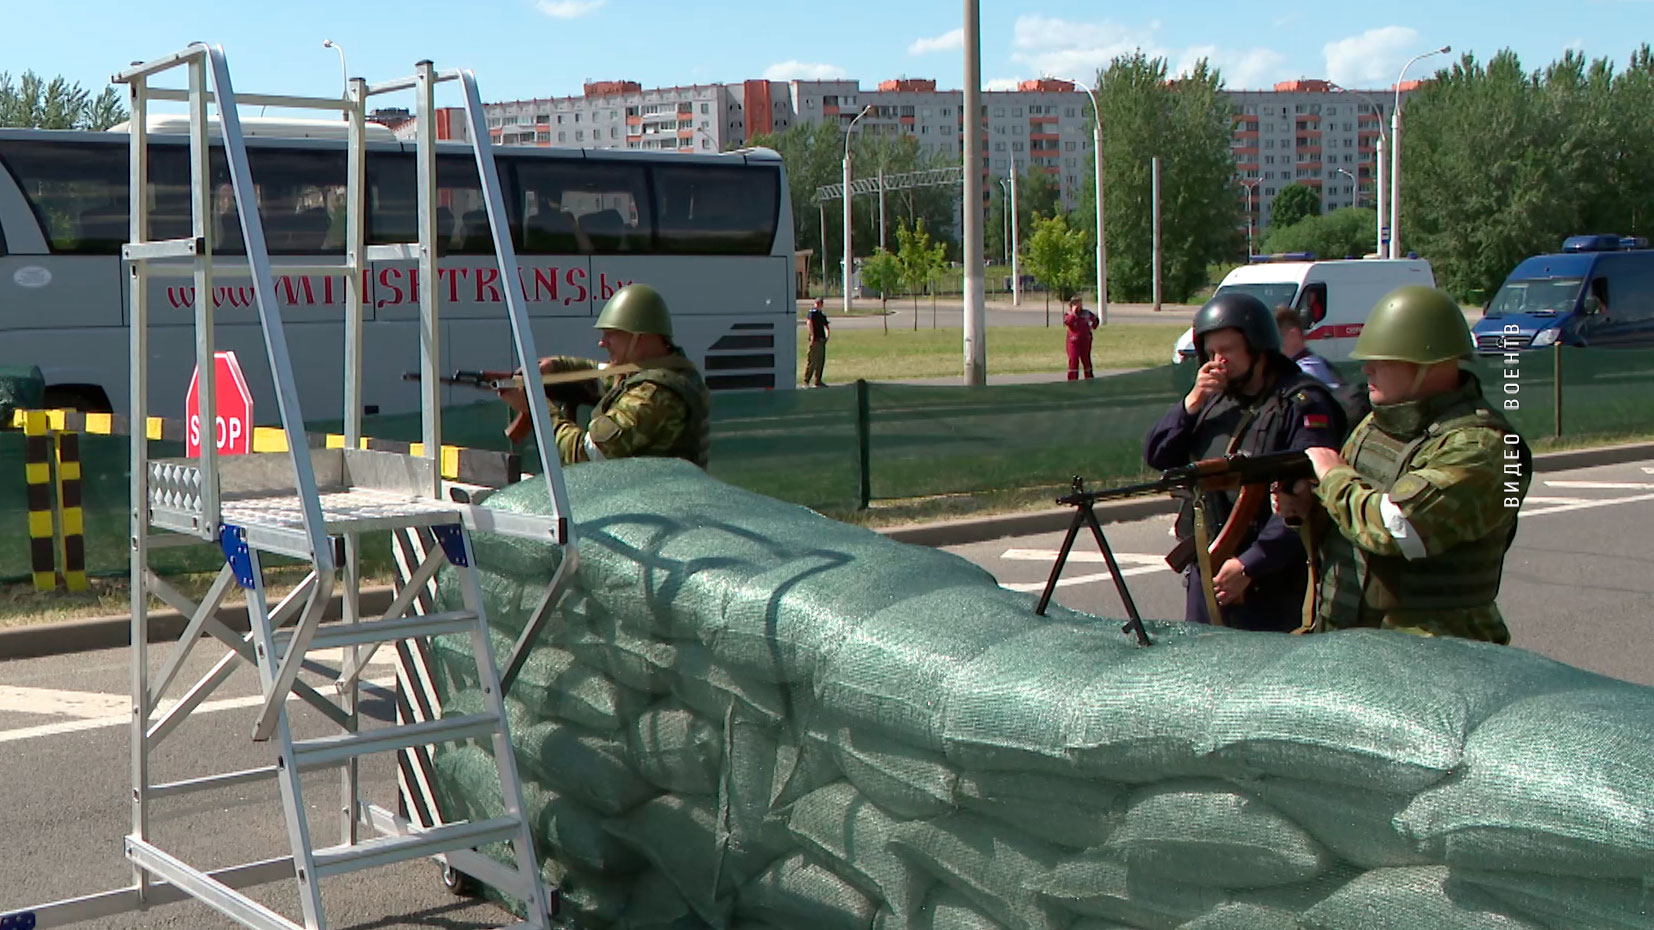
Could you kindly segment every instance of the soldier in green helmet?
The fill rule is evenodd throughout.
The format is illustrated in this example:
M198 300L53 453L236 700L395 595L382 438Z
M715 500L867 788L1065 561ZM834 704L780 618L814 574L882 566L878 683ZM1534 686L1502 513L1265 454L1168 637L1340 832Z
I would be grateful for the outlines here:
M1351 354L1364 362L1372 413L1354 429L1339 453L1327 448L1308 449L1319 483L1278 494L1278 509L1286 518L1307 517L1323 526L1318 548L1322 573L1315 602L1314 629L1374 627L1508 643L1510 634L1495 604L1505 554L1515 534L1517 512L1531 480L1531 453L1507 420L1485 401L1478 378L1459 367L1459 359L1472 355L1473 345L1462 311L1453 299L1437 289L1416 285L1399 288L1378 301Z
M559 455L563 464L636 456L679 457L705 468L708 464L710 395L699 371L672 339L672 321L665 301L658 291L646 284L630 284L620 289L604 306L593 327L603 333L598 343L609 354L606 367L591 359L563 356L543 358L538 365L542 374L590 372L592 378L546 388ZM505 434L515 442L526 438L532 430L524 389L500 390L500 396L516 413ZM582 427L576 417L576 407L588 404L594 408L588 426Z

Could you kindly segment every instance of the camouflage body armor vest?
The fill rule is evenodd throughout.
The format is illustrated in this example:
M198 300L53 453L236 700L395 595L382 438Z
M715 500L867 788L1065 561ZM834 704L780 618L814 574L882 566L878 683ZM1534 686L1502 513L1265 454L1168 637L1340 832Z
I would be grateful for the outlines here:
M683 428L670 442L651 446L646 455L683 458L704 469L708 466L710 447L710 393L701 375L687 359L680 354L673 359L676 364L644 369L621 379L604 394L594 408L594 416L603 413L626 391L641 384L651 383L672 393L684 403L688 411L688 419Z
M1477 633L1504 630L1494 604L1499 589L1504 556L1515 533L1514 513L1509 522L1484 537L1420 559L1374 554L1358 548L1335 529L1328 529L1323 543L1324 571L1318 599L1318 620L1322 628L1395 626L1412 627L1395 613L1463 612L1463 622L1448 622L1446 631L1475 638L1491 638ZM1387 492L1411 467L1428 465L1419 455L1421 448L1458 430L1485 427L1507 435L1515 432L1503 415L1486 405L1475 378L1470 378L1431 418L1426 410L1416 428L1395 434L1377 426L1385 408L1379 408L1354 431L1345 445L1345 456L1355 471ZM1521 446L1525 472L1531 457L1524 442ZM1487 612L1485 620L1472 615Z

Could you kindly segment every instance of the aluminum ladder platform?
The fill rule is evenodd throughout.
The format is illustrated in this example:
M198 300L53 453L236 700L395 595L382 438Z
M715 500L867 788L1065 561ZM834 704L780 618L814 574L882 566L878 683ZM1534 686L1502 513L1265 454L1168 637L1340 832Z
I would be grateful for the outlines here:
M148 292L154 276L186 273L195 279L195 361L200 372L214 371L213 302L214 230L208 106L228 171L288 452L226 456L208 438L193 457L152 460L141 429L132 438L132 824L123 846L134 871L132 886L6 915L7 927L49 927L192 897L245 926L262 930L325 930L320 879L423 857L434 857L520 901L526 918L511 927L548 928L555 895L541 880L512 747L501 685L475 571L470 534L485 531L563 546L554 591L577 565L567 499L545 404L529 405L553 514L541 516L494 512L445 494L438 464L441 431L437 287L421 288L422 454L406 455L361 449L362 273L373 258L417 258L426 281L436 278L435 84L459 82L503 283L516 281L516 259L475 78L467 71L438 72L423 60L413 76L371 86L353 77L341 99L234 94L223 49L198 42L179 52L130 67L112 79L131 88L131 235L123 254L130 268L131 422L148 417ZM349 124L345 255L341 262L300 266L303 272L346 277L344 449L309 448L237 104L342 110ZM272 780L279 789L290 855L208 870L186 863L151 839L153 802L213 789ZM503 812L490 819L417 824L359 794L358 759L474 740L493 749ZM377 646L456 634L470 636L486 707L479 713L364 728L358 709L363 668ZM153 753L242 662L257 666L261 701L250 736L270 764L158 784L150 773ZM417 101L418 242L400 245L366 246L365 115L369 96L413 90ZM193 227L189 238L148 239L148 104L159 99L188 103ZM363 534L427 533L436 541L382 617L364 620L359 613L359 552ZM182 594L152 570L151 553L174 544L217 543L226 562L199 603ZM317 846L299 776L320 767L341 771L340 842ZM153 595L191 618L180 640L157 671L149 659L147 610ZM178 699L163 700L203 633L228 648L222 658ZM308 562L306 578L272 607L264 587L263 556L272 554ZM522 289L504 286L517 360L523 371L538 370ZM300 918L295 921L250 898L241 888L284 878L297 884ZM462 591L462 609L430 614L413 603L445 564ZM338 726L329 736L296 740L290 725L290 697ZM250 633L233 632L215 613L234 584L246 590ZM300 678L301 669L328 665L316 652L341 649L339 666L319 688ZM198 379L201 423L215 422L213 377ZM151 87L151 78L177 67L187 70L187 90ZM343 623L321 623L342 570ZM511 848L509 865L474 850L501 842ZM533 632L526 630L510 660L516 666Z

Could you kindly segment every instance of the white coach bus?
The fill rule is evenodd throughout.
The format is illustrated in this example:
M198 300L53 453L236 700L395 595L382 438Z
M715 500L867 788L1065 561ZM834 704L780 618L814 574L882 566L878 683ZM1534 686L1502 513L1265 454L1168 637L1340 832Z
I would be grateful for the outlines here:
M673 313L676 340L702 368L713 390L791 387L794 381L796 324L792 217L782 161L767 149L714 155L502 146L495 149L537 349L543 354L600 355L591 322L613 291L629 282L648 282L665 294ZM128 239L128 136L123 132L0 130L0 365L38 365L45 375L49 405L125 412L128 384L127 294L120 246ZM280 266L342 256L346 151L341 139L249 137L249 154L305 417L332 420L342 415L344 277L285 275ZM501 282L470 148L444 143L438 153L439 292L444 370L514 368ZM366 276L363 390L365 413L417 410L417 386L401 378L418 367L418 269L414 261L374 262ZM278 418L233 203L223 195L215 206L218 255L213 274L218 348L236 350L253 391L258 421ZM193 364L192 280L158 274L150 296L151 406L160 416L180 416ZM411 242L416 238L413 143L368 142L369 243ZM187 141L182 135L151 135L151 238L187 237L190 228ZM228 170L215 147L213 181L227 194ZM479 400L475 390L449 388L447 403Z

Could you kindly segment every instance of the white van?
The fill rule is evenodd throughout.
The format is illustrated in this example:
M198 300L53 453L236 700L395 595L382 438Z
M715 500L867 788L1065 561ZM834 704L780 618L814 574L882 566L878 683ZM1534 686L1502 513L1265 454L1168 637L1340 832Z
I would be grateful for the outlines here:
M1225 278L1215 293L1238 291L1254 295L1272 309L1285 304L1301 311L1307 323L1306 336L1311 350L1332 362L1346 361L1370 311L1384 295L1401 286L1415 284L1433 287L1435 283L1428 261L1421 259L1365 259L1322 261L1273 261L1260 255L1250 264L1233 269ZM1173 364L1195 359L1192 328L1181 334L1173 354Z

